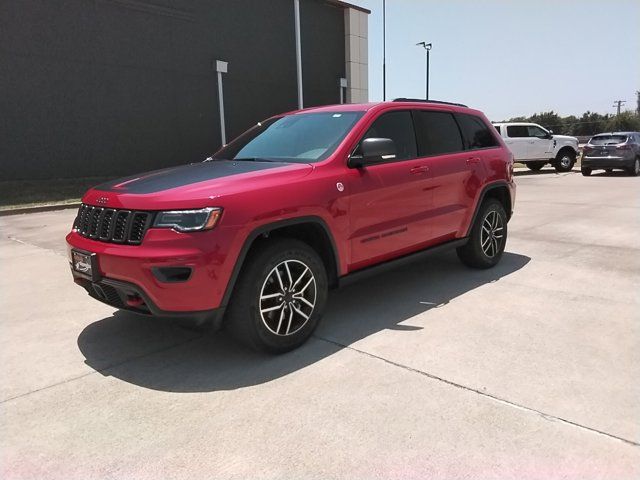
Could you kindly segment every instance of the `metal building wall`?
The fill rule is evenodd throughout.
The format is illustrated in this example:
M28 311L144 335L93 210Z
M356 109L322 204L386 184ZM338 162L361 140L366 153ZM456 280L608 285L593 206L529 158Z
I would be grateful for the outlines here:
M231 139L258 120L297 107L293 9L292 0L72 0L67 1L7 0L0 2L0 179L37 179L94 176L114 176L201 160L220 145L215 59L229 61L229 73L224 76L227 137ZM338 102L337 78L344 75L344 23L342 10L321 0L302 0L301 11L305 106Z

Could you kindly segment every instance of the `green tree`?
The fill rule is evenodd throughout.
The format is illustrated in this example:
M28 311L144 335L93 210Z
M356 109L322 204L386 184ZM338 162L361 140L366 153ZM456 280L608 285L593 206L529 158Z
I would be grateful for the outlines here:
M640 116L630 111L624 111L620 115L614 116L607 120L605 130L610 131L640 131Z
M608 114L602 115L598 113L587 111L580 118L575 127L574 135L584 136L588 136L600 133L606 130L606 124L610 117Z
M579 120L576 116L572 115L565 117L562 120L564 128L564 133L562 134L569 135L576 135L575 131Z
M519 117L514 117L509 119L502 122L501 123L523 122L527 122L529 121L529 117L521 116L517 116Z
M557 114L553 111L537 113L531 116L528 121L538 124L549 130L553 130L557 134L564 134L565 131L563 119Z
M513 117L505 122L527 122L536 123L559 134L578 136L589 136L608 131L640 131L640 116L630 111L622 113L618 116L587 111L579 117L573 116L561 117L553 111L536 113L530 116L523 116Z

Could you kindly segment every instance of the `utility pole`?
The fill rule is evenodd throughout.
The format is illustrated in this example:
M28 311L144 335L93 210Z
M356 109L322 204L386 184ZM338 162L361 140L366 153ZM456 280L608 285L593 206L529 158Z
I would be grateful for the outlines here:
M615 99L613 107L617 107L617 115L620 115L621 111L621 106L626 103L626 100L616 100Z
M637 99L637 106L636 113L639 117L640 115L640 91L636 91Z

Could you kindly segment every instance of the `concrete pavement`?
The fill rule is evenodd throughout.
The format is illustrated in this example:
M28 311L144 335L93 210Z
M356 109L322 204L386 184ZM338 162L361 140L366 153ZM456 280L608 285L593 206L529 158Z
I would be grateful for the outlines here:
M238 348L223 334L205 337L169 323L116 311L89 298L70 278L63 239L75 213L69 210L0 218L0 363L2 367L0 442L2 478L438 478L637 478L640 473L640 296L640 179L614 174L584 178L575 173L558 175L547 169L542 173L519 175L516 213L509 225L507 252L499 266L489 271L466 270L451 253L334 291L325 317L313 339L301 349L279 357L260 355Z

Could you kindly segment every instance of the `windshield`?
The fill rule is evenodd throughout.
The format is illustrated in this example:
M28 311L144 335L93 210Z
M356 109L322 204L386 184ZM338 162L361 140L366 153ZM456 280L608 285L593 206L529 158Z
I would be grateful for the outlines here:
M596 136L591 139L589 143L593 145L614 145L618 144L623 143L627 140L627 136L623 135L599 135L601 136Z
M341 112L306 113L289 115L261 123L249 130L216 153L212 158L234 160L267 160L300 163L311 163L326 159L344 138L364 112L350 112Z

